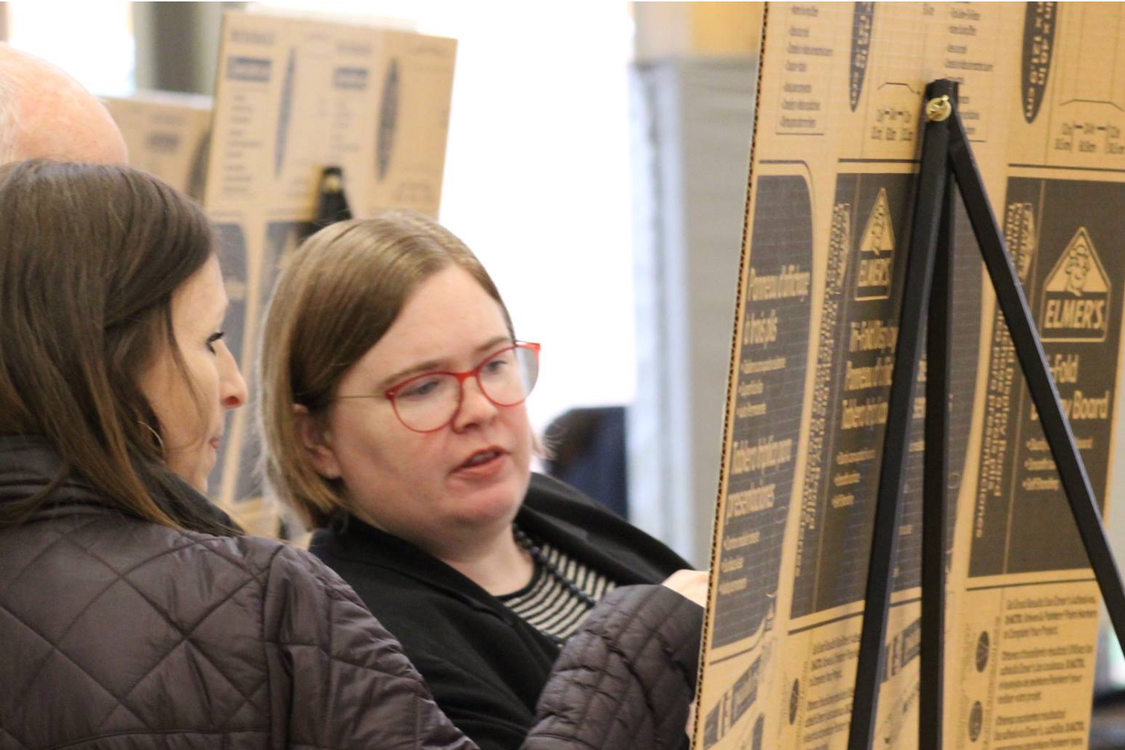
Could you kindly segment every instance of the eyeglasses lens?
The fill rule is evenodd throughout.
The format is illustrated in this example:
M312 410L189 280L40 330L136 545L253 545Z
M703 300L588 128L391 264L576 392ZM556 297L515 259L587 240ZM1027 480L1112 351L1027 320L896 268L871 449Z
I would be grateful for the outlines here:
M423 432L439 429L453 418L461 402L461 385L456 374L436 373L418 378L396 394L394 401L395 409L401 421L410 429ZM535 385L538 373L537 351L529 347L515 346L496 353L478 365L474 372L482 392L496 406L513 406L525 400Z

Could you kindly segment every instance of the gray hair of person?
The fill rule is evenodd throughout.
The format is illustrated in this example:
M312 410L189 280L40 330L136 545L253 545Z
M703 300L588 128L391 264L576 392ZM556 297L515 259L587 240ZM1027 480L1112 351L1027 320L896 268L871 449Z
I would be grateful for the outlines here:
M511 335L511 319L496 286L478 259L458 237L428 217L414 212L390 212L370 219L345 221L328 226L307 239L285 262L271 297L262 333L259 362L260 390L257 413L264 444L259 468L271 494L294 510L306 528L319 528L350 508L341 480L321 476L317 471L301 437L298 409L308 410L308 418L325 420L342 377L388 332L409 298L426 279L451 266L463 268L500 307Z

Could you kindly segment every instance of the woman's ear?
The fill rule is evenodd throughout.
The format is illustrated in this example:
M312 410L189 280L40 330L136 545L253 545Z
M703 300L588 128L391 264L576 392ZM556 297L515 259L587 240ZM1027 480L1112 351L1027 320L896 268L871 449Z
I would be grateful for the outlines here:
M318 474L328 479L338 479L342 474L332 446L330 432L317 417L310 413L307 407L295 403L292 407L297 429L302 445Z

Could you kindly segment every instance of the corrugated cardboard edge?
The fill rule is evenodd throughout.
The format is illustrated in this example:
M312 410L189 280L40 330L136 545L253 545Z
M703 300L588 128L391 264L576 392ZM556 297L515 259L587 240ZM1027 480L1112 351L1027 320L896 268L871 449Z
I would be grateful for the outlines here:
M771 3L766 1L762 6L762 12L758 51L758 69L747 187L747 193L744 211L742 240L735 300L735 318L732 330L726 402L724 413L719 476L716 494L711 546L708 603L704 613L703 629L699 655L698 676L692 731L693 747L702 748L701 734L703 718L702 691L705 662L711 643L711 632L719 572L720 553L719 538L723 517L723 500L727 484L732 424L732 397L737 391L738 368L742 322L744 315L744 294L749 255L751 205L754 198L753 190L760 119L760 100L769 14Z

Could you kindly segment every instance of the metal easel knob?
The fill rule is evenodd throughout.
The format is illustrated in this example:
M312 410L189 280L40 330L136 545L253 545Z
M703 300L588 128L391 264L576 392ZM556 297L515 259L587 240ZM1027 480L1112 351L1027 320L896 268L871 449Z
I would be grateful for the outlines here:
M929 100L926 104L925 111L926 120L930 122L940 122L946 120L952 113L952 105L948 95L942 95Z

